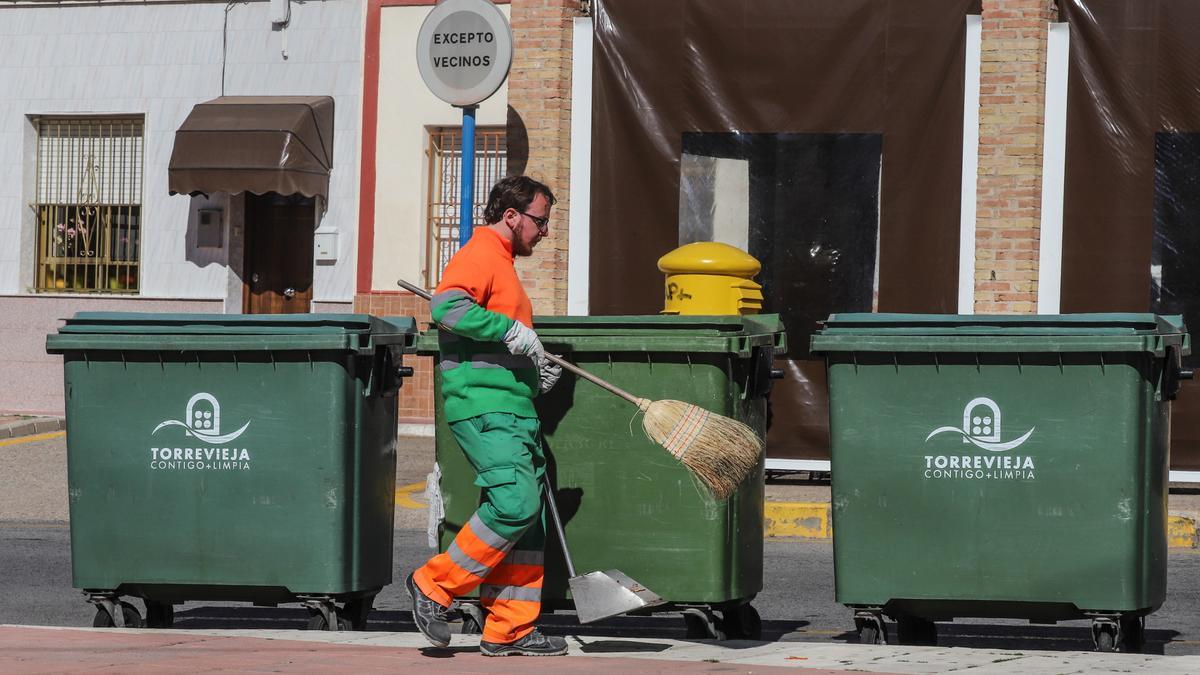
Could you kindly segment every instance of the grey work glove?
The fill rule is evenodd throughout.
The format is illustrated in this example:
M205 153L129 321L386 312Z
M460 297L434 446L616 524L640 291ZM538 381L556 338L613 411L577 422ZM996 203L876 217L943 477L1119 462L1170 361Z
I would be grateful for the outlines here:
M541 393L546 393L552 389L562 375L562 367L552 362L548 359L544 359L539 369L539 388Z
M502 340L511 354L528 356L532 358L535 366L540 369L545 359L543 345L535 332L520 321L514 321Z

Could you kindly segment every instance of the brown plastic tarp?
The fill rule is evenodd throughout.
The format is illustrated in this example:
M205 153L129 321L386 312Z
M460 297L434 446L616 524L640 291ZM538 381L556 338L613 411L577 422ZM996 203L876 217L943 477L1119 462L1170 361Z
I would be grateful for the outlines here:
M878 214L878 309L884 312L955 312L957 304L966 15L979 12L979 0L788 2L750 0L600 0L595 22L592 150L590 308L593 314L653 313L662 309L662 277L656 266L657 258L679 245L680 166L685 133L882 135ZM828 458L827 401L824 364L807 356L808 335L788 333L795 357L778 364L787 376L772 392L773 421L768 442L769 457ZM779 311L780 299L766 296L764 312ZM838 285L838 272L832 267L826 287ZM845 311L852 308L826 307L824 312ZM828 299L811 298L816 307ZM776 228L790 226L786 218Z
M178 130L169 166L169 189L171 194L210 194L216 192L264 194L272 191L282 195L327 196L333 156L334 102L332 97L238 97L229 96L197 104Z
M1200 212L1200 185L1194 177L1200 172L1200 39L1200 3L1162 0L1065 0L1059 4L1062 18L1068 22L1070 35L1062 254L1061 310L1065 312L1134 312L1183 313L1194 332L1200 323L1200 275L1195 262L1200 256L1196 225ZM1173 407L1171 463L1173 469L1200 470L1200 383L1186 381Z

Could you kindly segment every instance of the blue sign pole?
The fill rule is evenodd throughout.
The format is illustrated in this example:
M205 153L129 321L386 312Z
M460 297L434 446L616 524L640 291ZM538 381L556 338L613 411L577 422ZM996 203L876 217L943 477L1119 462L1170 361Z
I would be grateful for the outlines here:
M460 202L460 247L465 246L471 237L473 229L473 201L475 150L475 117L477 106L463 106Z

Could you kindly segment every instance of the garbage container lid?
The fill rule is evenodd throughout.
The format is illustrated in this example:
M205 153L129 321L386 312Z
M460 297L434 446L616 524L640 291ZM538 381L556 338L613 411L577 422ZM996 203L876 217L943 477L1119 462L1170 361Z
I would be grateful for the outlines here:
M1052 315L974 315L848 313L831 315L812 339L812 351L817 352L841 351L962 351L1001 352L1028 351L1053 352L1090 351L1148 351L1159 352L1167 346L1178 345L1184 354L1190 353L1190 341L1181 316L1144 313L1099 313Z
M363 349L385 344L413 344L417 332L415 320L410 317L378 317L366 314L296 314L276 315L97 312L79 312L47 338L47 350L54 354L67 349L174 350L309 349Z
M296 334L366 332L415 332L415 321L408 317L394 317L383 319L366 314L211 314L124 312L80 312L65 321L59 332L63 333L174 334Z
M836 333L849 329L855 332L896 332L928 334L1070 334L1145 334L1184 331L1182 316L1164 316L1148 313L1089 313L1054 315L969 315L878 313L834 313L824 322L825 330Z
M786 350L785 332L778 315L774 314L754 315L689 316L667 315L583 316L534 316L534 327L550 351L636 352L716 352L748 355L755 346L772 345L776 355ZM433 353L437 351L436 329L423 334L418 343L418 352Z

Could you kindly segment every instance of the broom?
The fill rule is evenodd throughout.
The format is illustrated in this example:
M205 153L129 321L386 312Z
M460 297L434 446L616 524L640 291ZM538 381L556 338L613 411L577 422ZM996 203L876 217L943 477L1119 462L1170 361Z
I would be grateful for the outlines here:
M693 404L675 400L652 400L636 396L586 371L554 354L546 353L547 359L580 377L632 403L643 413L643 429L646 435L676 458L720 500L725 500L757 465L763 451L763 441L750 427L736 420L711 412ZM403 280L397 280L401 287L427 300L432 297L428 292Z

